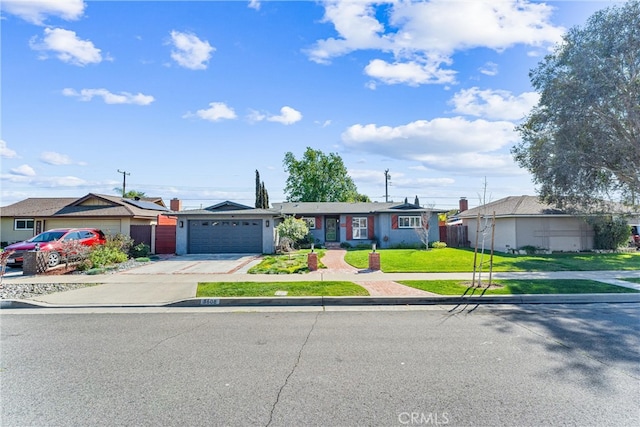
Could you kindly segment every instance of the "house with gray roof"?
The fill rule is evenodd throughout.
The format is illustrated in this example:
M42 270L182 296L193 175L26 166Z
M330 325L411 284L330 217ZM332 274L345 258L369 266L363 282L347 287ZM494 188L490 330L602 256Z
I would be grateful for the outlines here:
M542 202L535 196L511 196L464 211L457 215L468 228L468 236L471 247L482 246L489 250L492 239L494 250L504 252L510 252L526 246L530 246L549 251L574 252L592 250L594 243L594 233L592 228L582 217L570 214ZM495 217L495 228L491 226L493 217Z
M85 227L98 228L107 234L120 234L131 235L132 229L138 226L155 226L160 222L164 224L171 223L167 219L171 212L160 198L149 198L129 199L116 196L90 193L80 198L28 198L19 202L0 208L0 241L7 244L28 239L41 232L54 228L66 228Z
M176 254L205 253L274 253L277 245L277 225L289 215L305 220L317 245L325 246L346 243L352 246L377 244L379 248L388 248L401 246L421 246L421 239L418 232L426 219L431 231L429 241L439 240L438 213L443 212L408 203L381 203L297 202L272 203L272 209L258 209L232 202L227 201L207 208L174 212L178 219L176 238Z

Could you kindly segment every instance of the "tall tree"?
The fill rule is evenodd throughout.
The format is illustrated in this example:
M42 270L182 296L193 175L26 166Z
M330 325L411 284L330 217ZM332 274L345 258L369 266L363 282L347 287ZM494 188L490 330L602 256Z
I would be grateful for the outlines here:
M269 209L269 200L268 193L265 186L264 182L260 180L260 175L258 170L256 170L255 187L255 207L258 208Z
M289 175L287 179L284 191L288 201L293 202L351 202L365 198L365 196L358 194L356 186L349 175L341 157L334 152L327 155L320 151L307 147L302 159L298 160L290 151L285 154L284 165Z
M602 201L621 201L627 204L638 206L640 197L640 2L633 0L621 6L610 7L597 12L589 18L584 28L575 27L568 31L554 53L546 57L530 74L532 85L540 94L539 102L519 128L522 142L511 150L515 160L532 174L542 200L563 208L575 207L585 211L593 211L602 206Z

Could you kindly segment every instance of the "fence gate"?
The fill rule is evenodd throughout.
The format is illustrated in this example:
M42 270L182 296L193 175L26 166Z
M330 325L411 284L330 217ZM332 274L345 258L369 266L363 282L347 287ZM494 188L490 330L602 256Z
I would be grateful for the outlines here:
M469 247L470 243L468 237L468 227L461 225L455 225L449 226L441 227L441 238L444 233L444 240L448 247L453 247L457 248L462 247Z

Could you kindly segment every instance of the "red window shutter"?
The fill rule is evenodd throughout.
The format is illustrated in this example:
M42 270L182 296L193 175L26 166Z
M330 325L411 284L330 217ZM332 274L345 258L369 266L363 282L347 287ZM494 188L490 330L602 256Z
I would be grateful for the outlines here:
M374 237L374 216L370 216L369 215L367 223L368 227L367 233L368 231L368 239L373 239Z
M351 240L353 239L352 226L352 217L350 216L346 216L346 234L347 240Z
M392 215L392 222L391 220L392 225L392 229L398 229L398 215Z
M317 216L315 219L316 229L320 230L321 228L322 230L322 218L321 216Z

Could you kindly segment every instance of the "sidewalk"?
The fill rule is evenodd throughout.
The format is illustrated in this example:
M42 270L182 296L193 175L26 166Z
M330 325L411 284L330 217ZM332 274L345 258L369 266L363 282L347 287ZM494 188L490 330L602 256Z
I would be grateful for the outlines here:
M2 283L81 283L98 285L79 289L38 296L22 301L2 300L2 308L25 306L32 304L57 307L66 306L141 306L186 305L190 306L211 305L293 305L434 304L486 303L499 304L514 304L624 302L640 303L640 293L616 294L525 295L462 297L436 295L396 283L402 280L472 280L472 273L383 273L379 271L358 270L343 262L344 250L330 250L321 260L328 268L302 275L258 275L245 273L248 267L225 273L205 274L136 274L132 271L125 271L112 274L91 275L35 276L5 278ZM267 282L299 281L302 280L337 281L349 281L359 284L369 291L371 297L324 297L299 298L287 297L259 298L217 298L201 300L195 298L198 283L207 281L238 282L244 281ZM640 271L589 271L585 272L547 272L493 273L493 279L523 278L540 279L581 279L594 280L640 290L640 285L625 281L617 278L640 278ZM482 279L487 280L488 276L485 272Z

